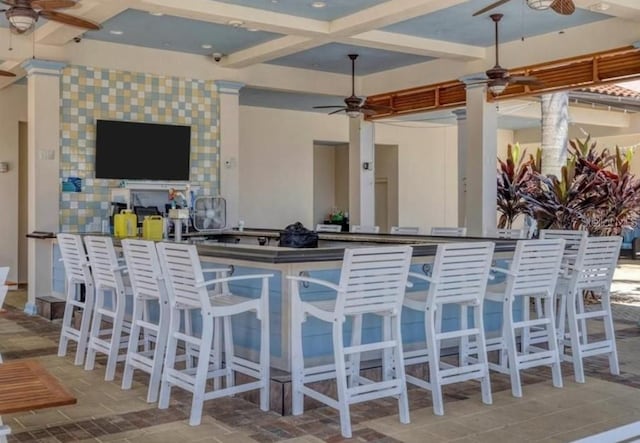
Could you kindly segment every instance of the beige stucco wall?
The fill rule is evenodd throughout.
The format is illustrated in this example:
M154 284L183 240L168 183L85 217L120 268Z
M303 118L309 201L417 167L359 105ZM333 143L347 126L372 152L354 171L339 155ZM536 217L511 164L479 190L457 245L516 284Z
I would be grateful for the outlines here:
M0 174L0 188L2 192L2 215L0 219L0 266L10 266L9 280L17 280L18 274L18 189L19 121L27 121L27 87L22 85L14 85L0 90L0 162L9 162L9 172Z

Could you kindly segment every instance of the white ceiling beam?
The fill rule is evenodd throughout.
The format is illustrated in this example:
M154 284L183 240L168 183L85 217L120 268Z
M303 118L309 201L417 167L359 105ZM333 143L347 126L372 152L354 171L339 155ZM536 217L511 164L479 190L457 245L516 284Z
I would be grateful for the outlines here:
M591 108L584 106L577 106L571 102L569 108L569 119L571 124L592 125L620 128L625 128L629 127L631 119L631 114L622 112L609 111L605 109ZM509 100L500 104L500 109L499 116L510 117L515 117L539 120L541 113L540 104L536 101L514 100Z
M0 77L0 89L7 87L24 77L26 73L24 71L20 66L21 62L13 60L8 60L0 64L0 70L10 71L17 75L14 77Z
M71 9L64 10L64 12L81 18L99 23L102 23L129 8L129 0L112 0L108 2L95 0L83 0L78 6ZM82 36L86 32L90 32L83 28L72 26L49 20L47 23L36 30L36 42L48 45L64 45L76 37Z
M402 34L383 31L369 31L354 36L342 38L337 41L344 43L373 48L438 58L447 58L461 60L465 60L484 59L487 54L486 48L440 40L417 37Z
M431 13L463 3L468 0L392 0L335 20L330 24L330 33L334 36L350 36L372 30L377 29L410 19Z
M224 57L220 64L224 67L231 68L244 68L251 65L264 62L316 47L324 43L324 41L319 39L314 39L307 37L290 35L269 41L234 53Z
M238 20L243 22L245 28L255 28L260 30L284 34L293 34L305 36L324 35L328 33L329 26L328 22L252 8L219 2L211 0L130 0L131 7L148 11L161 12L169 15L215 23L225 24L232 20Z

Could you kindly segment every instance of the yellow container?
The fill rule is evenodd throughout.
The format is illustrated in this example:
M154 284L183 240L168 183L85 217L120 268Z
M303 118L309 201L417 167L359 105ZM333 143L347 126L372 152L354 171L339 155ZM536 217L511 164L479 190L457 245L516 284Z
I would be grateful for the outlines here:
M118 214L114 215L114 235L120 238L133 237L137 237L137 216L130 210L123 210Z
M143 222L142 233L144 239L149 240L162 240L163 236L163 220L161 216L145 216Z

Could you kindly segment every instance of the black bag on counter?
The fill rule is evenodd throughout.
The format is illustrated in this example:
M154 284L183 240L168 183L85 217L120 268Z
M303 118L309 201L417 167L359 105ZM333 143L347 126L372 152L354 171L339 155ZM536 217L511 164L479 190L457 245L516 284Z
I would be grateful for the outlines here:
M316 232L309 230L303 226L300 222L296 222L296 223L288 225L285 229L280 232L280 237L279 246L298 248L318 248L318 235Z

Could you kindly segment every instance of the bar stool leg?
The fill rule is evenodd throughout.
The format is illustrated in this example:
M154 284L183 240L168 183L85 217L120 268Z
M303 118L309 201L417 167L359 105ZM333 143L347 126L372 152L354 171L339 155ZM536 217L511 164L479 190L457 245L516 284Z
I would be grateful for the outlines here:
M515 397L522 397L522 393L521 380L518 361L517 347L515 333L513 326L513 304L510 298L510 300L504 304L505 325L507 325L506 334L504 337L508 358L508 362L512 391L512 395Z
M164 369L160 389L160 394L158 404L158 409L165 409L169 407L172 384L168 381L168 372L173 370L175 365L178 341L177 343L176 333L180 332L179 330L181 319L181 310L175 308L171 308L166 352L164 362ZM186 342L185 349L190 345ZM183 310L187 313L188 313L188 310Z
M576 298L583 295L581 291L575 291L567 298L567 307L569 328L570 332L571 348L571 352L573 363L575 380L579 383L585 383L583 362L582 349L580 342L580 333L584 334L585 331L579 331L576 308Z
M350 363L350 370L348 374L348 384L349 388L359 385L360 365L360 353L349 354L347 358ZM362 338L362 322L363 318L362 315L354 315L352 321L351 346L357 346L361 344ZM383 360L383 365L385 365L384 358Z
M213 319L210 317L203 318L202 331L198 356L198 360L195 379L189 424L192 426L200 425L201 421L205 390L209 365L210 359L210 355L213 337Z
M263 281L263 291L261 311L260 315L256 315L261 324L260 362L260 374L263 385L260 391L260 404L261 410L266 411L270 410L270 347L269 324L269 313L268 294L266 291L266 285Z
M233 334L232 329L231 318L232 317L228 316L223 318L224 337L225 357L226 388L231 387L235 385L233 368L234 350Z
M304 411L304 396L302 391L304 374L304 356L302 344L302 324L305 319L298 293L297 283L292 280L291 315L291 345L292 349L291 356L291 362L292 370L291 374L292 382L292 415L301 415Z
M442 317L436 312L427 311L425 315L426 339L428 352L429 370L429 381L432 393L432 397L434 414L440 416L444 415L444 409L441 383L439 383L440 373L440 349L438 336L441 330L435 328L441 327L441 321L437 320Z
M611 308L610 295L608 290L601 295L601 299L602 309L607 313L604 317L605 335L607 341L609 341L611 347L611 351L609 354L610 371L612 375L620 375L620 370L619 366L616 341L615 340L615 332Z
M214 318L213 323L214 321L213 352L213 369L218 370L222 368L222 345L223 347L222 318ZM215 390L220 389L220 377L214 377L213 380L214 388Z
M333 343L336 372L336 378L338 401L338 406L341 424L341 431L343 436L350 439L352 435L348 398L348 390L346 376L345 356L343 352L343 322L333 321Z
M410 423L408 399L408 393L406 387L406 376L404 364L402 343L401 326L398 316L394 315L390 320L391 326L391 334L397 345L393 347L393 351L394 367L393 369L402 387L400 394L398 397L399 419L401 423L406 424Z
M142 304L142 300L138 298L134 298L134 303L131 328L128 347L127 350L127 355L133 355L138 352L141 327L139 321L141 319L143 307ZM123 373L122 389L130 389L132 385L134 367L126 361Z
M474 316L474 326L480 331L476 338L478 362L484 366L486 372L485 375L481 380L481 394L483 403L488 405L492 404L492 395L490 377L488 362L486 340L484 332L484 325L482 305L477 305L472 307Z

